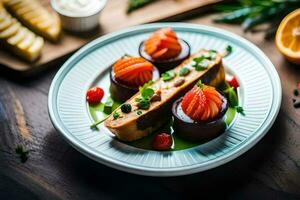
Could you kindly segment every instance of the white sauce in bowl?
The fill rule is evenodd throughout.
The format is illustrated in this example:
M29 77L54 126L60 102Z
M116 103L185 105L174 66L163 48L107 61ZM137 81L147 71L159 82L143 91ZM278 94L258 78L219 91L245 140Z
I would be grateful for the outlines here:
M65 14L69 16L78 17L82 17L89 16L95 14L100 11L103 7L105 3L105 1L103 0L55 0L56 4L56 9L63 14Z

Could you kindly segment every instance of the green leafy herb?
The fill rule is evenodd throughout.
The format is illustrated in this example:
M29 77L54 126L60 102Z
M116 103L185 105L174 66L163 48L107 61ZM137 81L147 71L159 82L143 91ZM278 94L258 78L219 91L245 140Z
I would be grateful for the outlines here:
M185 76L189 74L190 72L190 70L188 68L184 67L180 69L179 74L181 76Z
M103 111L104 113L109 115L110 114L111 114L113 110L113 106L114 102L112 99L112 98L109 97L105 103L104 106Z
M137 112L137 115L141 115L142 113L141 109L140 111L139 109Z
M128 4L127 13L129 13L148 4L154 1L155 0L128 0Z
M207 66L208 68L210 62L209 60L204 57L206 56L201 56L199 57L193 59L193 60L195 63L191 66L194 67L196 71L202 71L206 69L207 69Z
M200 79L196 84L197 87L203 88L205 84L204 85Z
M229 103L230 106L234 108L234 107L238 106L238 98L236 92L233 87L229 87L229 88L224 91L224 92L226 95L228 99Z
M120 116L118 112L116 110L113 114L113 116L114 120L118 119Z
M232 46L231 45L227 45L226 50L225 48L226 52L225 53L225 57L231 54L233 50Z
M239 106L235 106L236 112L242 114L244 117L245 115L243 107Z
M162 77L163 81L166 81L164 82L168 81L173 80L171 79L175 78L176 74L173 70L168 70L170 71L166 71L166 72L162 74Z
M137 103L138 101L138 107L141 109L145 109L143 110L149 109L150 105L150 102L151 98L154 94L155 93L153 89L151 87L150 89L150 84L151 86L153 82L150 82L143 85L143 86L139 88L141 95L141 97L136 99Z
M132 109L132 106L129 104L123 104L121 107L121 111L124 113L130 113Z
M211 60L215 59L217 55L217 51L215 50L209 50L209 51L203 54L204 58L210 60Z
M22 163L24 163L28 160L29 156L29 150L25 150L23 146L19 145L18 145L15 150L16 154L18 154Z
M254 32L263 31L267 32L266 33L265 37L269 37L275 34L278 26L281 21L287 14L296 9L299 8L299 0L252 0L254 1L246 0L241 0L237 1L232 1L232 3L222 4L215 7L216 11L225 13L225 14L215 19L215 22L224 23L234 23L241 24L243 29L246 31L252 30ZM257 25L264 24L262 23L267 23L270 25L264 29L256 30L255 29Z

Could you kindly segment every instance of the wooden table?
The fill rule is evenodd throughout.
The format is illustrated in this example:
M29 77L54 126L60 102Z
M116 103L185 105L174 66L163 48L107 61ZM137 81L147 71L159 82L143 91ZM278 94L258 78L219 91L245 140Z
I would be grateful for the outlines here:
M256 44L266 53L276 67L282 81L283 93L282 107L274 125L267 135L252 149L237 159L225 165L206 172L187 176L168 178L158 178L146 177L129 174L112 169L95 162L84 156L68 145L52 126L47 111L47 95L51 81L60 65L33 78L20 80L9 72L0 71L0 176L0 199L109 199L165 199L169 198L178 199L196 199L221 196L221 199L293 199L300 198L300 109L296 110L292 105L292 92L300 78L300 68L286 62L277 51L273 42L264 40L262 34L244 34L239 27L211 23L214 15L199 16L185 21L200 24L213 25L239 34ZM15 151L16 146L20 144L31 150L27 163L21 163L19 158Z

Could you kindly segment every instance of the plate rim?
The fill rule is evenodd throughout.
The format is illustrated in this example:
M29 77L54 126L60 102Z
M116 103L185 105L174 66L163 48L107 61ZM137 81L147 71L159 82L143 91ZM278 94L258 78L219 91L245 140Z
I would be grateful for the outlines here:
M174 22L170 23L154 23L136 26L128 28L102 36L90 42L82 47L67 60L58 71L53 79L49 90L48 99L48 112L52 123L55 128L63 137L67 142L77 150L88 157L96 161L116 169L136 174L152 176L174 176L185 175L199 172L214 168L224 164L243 154L254 146L270 129L275 121L281 107L282 93L281 81L275 67L270 60L256 45L236 34L222 29L210 26L178 22ZM106 157L102 157L91 151L85 147L73 136L68 134L57 120L54 111L54 107L53 103L55 99L53 95L57 88L55 83L65 76L74 66L72 62L84 52L85 53L95 45L110 38L143 29L163 27L166 26L171 26L177 28L181 28L185 27L211 31L215 32L219 32L223 35L230 37L242 42L247 48L251 48L255 54L254 56L260 56L263 62L271 67L273 77L272 78L278 89L277 94L277 101L273 102L275 107L274 111L268 113L273 115L270 120L270 116L267 117L268 123L262 132L256 136L243 141L247 143L238 148L234 149L223 156L207 161L204 166L199 167L191 166L187 166L171 168L149 168L141 166L132 165L127 163L120 163L120 161ZM272 87L274 90L274 86L272 83Z

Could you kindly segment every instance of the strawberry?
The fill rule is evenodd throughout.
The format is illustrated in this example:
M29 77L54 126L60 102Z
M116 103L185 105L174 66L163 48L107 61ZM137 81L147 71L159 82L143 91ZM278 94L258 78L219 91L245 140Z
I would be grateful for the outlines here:
M151 56L152 59L157 60L161 60L170 59L175 57L179 55L181 51L181 46L179 42L175 32L170 28L163 28L156 31L145 41L144 46L144 50L147 54Z
M93 87L88 90L86 95L86 99L89 104L95 104L100 103L104 95L104 90L99 87Z
M237 89L239 86L239 84L236 78L237 77L232 77L228 82L229 85L235 89Z
M152 145L153 149L162 151L171 149L173 142L171 135L166 133L163 133L159 134L154 137Z
M185 95L182 100L181 105L182 109L187 116L196 121L206 121L212 119L218 115L220 111L222 105L222 101L221 96L214 88L200 83L201 84L198 84L194 87L187 93Z

